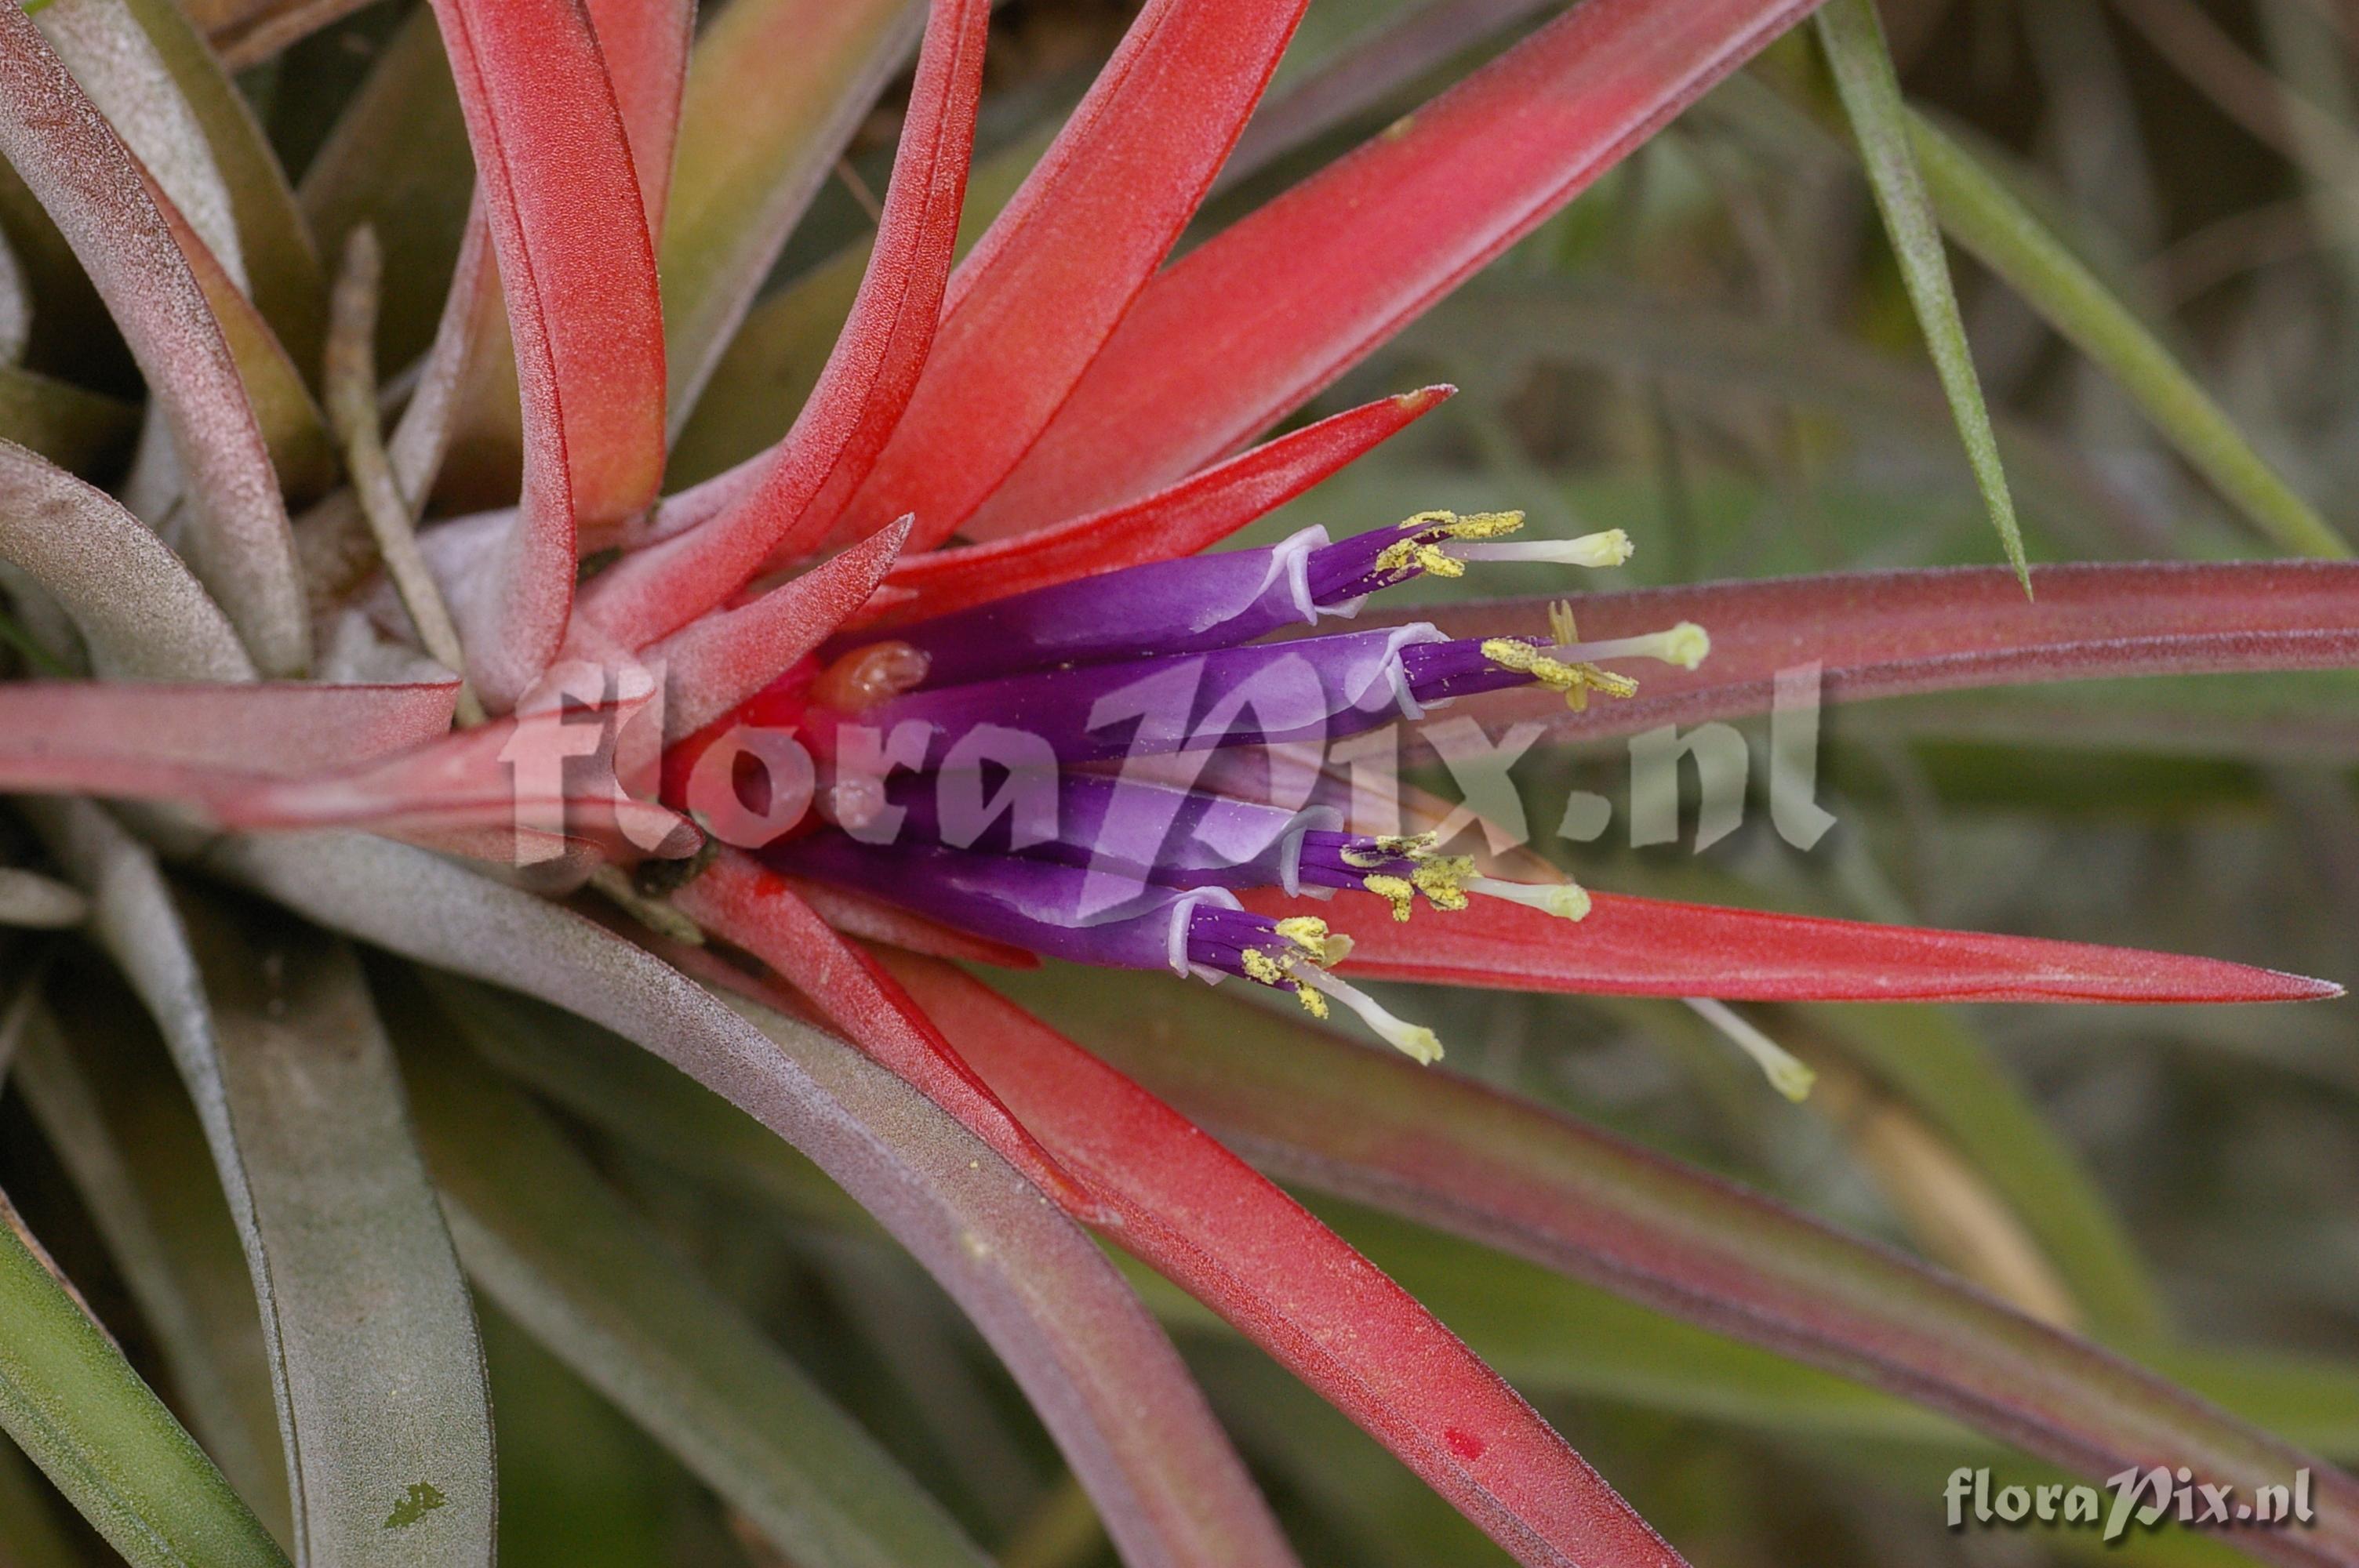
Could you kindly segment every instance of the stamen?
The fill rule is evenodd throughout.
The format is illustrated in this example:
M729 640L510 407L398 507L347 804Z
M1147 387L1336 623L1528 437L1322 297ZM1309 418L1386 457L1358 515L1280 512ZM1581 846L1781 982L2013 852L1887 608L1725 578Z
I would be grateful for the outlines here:
M1585 890L1574 883L1528 884L1485 877L1473 877L1463 882L1465 892L1525 905L1570 921L1581 921L1591 912L1591 899Z
M1428 1065L1442 1058L1442 1044L1432 1030L1397 1018L1364 992L1321 969L1300 970L1296 977L1300 983L1345 1005L1386 1042L1420 1063Z
M1418 514L1397 525L1404 536L1384 549L1375 558L1372 568L1378 574L1397 576L1420 571L1449 579L1464 576L1465 546L1452 552L1445 549L1445 541L1471 543L1502 537L1521 528L1526 516L1521 511L1460 515L1445 510Z
M1414 896L1417 889L1408 879L1385 874L1372 874L1363 879L1362 885L1366 891L1389 902L1392 906L1392 917L1396 922L1406 923L1411 918Z
M1689 998L1686 1004L1754 1059L1772 1086L1785 1098L1798 1103L1806 1098L1814 1084L1816 1073L1749 1022L1719 1000L1702 998Z
M1631 637L1556 647L1548 652L1565 660L1593 661L1607 659L1650 658L1693 671L1710 654L1710 639L1703 628L1694 622L1683 622L1665 631Z
M1591 568L1603 568L1622 566L1633 556L1635 546L1625 530L1614 529L1566 540L1538 540L1510 543L1456 542L1440 546L1443 554L1459 561L1548 563Z
M1410 877L1411 881L1435 908L1447 912L1460 912L1469 907L1462 883L1474 872L1472 857L1433 857L1419 865Z

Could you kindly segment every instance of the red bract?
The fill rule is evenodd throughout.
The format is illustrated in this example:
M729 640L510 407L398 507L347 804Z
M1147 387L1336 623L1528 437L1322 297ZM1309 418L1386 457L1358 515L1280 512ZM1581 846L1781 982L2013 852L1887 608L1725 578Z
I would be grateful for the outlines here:
M1408 579L1498 560L1615 566L1627 537L1506 543L1521 514L1432 513L1340 542L1313 528L1267 550L1206 553L1440 406L1450 387L1406 391L1248 444L1547 217L1811 8L1806 0L1584 0L1397 126L1166 265L1288 47L1304 0L1150 0L1058 142L954 272L992 9L986 0L932 0L868 267L833 352L786 437L731 471L662 501L668 381L656 264L678 154L685 218L720 263L687 280L679 348L701 386L800 195L764 188L741 222L723 210L745 164L808 193L777 144L722 158L710 103L678 148L691 8L668 0L435 0L478 172L475 216L389 460L404 503L420 501L503 308L515 340L525 442L516 504L427 532L490 721L451 730L457 683L277 685L309 657L303 585L265 445L215 310L274 350L16 6L0 3L0 146L48 206L122 324L188 473L193 577L154 534L89 483L0 444L0 555L44 589L107 684L0 686L0 789L174 800L227 833L202 862L328 926L580 1011L659 1053L810 1152L936 1273L1008 1361L1133 1563L1286 1564L1288 1551L1175 1354L1077 1224L1145 1259L1302 1377L1525 1563L1650 1568L1679 1557L1498 1376L1373 1263L1142 1084L937 958L1037 968L1041 954L1291 989L1319 1017L1341 1005L1413 1054L1437 1049L1349 979L1753 1000L2276 1001L2334 995L2334 986L2216 960L1560 892L1484 876L1440 845L1242 799L1223 745L1363 733L1430 704L1588 737L1770 710L1782 672L1814 665L1831 699L2086 676L2359 665L2359 567L2045 567L2027 603L2004 570L1904 571L1587 596L1556 624L1542 601L1484 600L1286 640ZM2068 1465L2126 1464L2150 1432L2191 1438L2207 1475L2293 1455L1936 1279L1859 1258L1782 1210L1761 1214L1883 1292L1872 1303L1729 1254L1741 1197L1645 1166L1690 1205L1597 1204L1562 1172L1570 1133L1456 1086L1426 1142L1388 1101L1379 1147L1339 1132L1332 1096L1296 1135L1282 1087L1250 1108L1177 1070L1173 1095L1288 1171L1311 1173L1787 1348L1916 1391ZM1180 808L1268 834L1219 866L1150 841L1115 908L1062 903L1124 840L1102 816L1097 840L865 834L914 803L847 765L866 720L920 713L902 777L1016 783L1008 737L1082 765L1073 800L1103 806L1097 716L1041 737L1122 681L1189 672L1170 711L1127 711ZM731 847L699 782L755 816L723 741L744 730L790 730L831 768L828 814ZM401 672L408 622L388 589L322 589L339 668ZM405 844L266 832L329 827L539 866L535 889L601 892L640 923L610 930ZM1991 1382L2042 1364L2136 1408L2087 1419ZM893 69L887 8L864 5L822 41L865 81ZM707 42L768 49L802 6L728 12ZM1256 680L1292 660L1315 676L1232 735ZM2355 1563L2347 1531L2258 1543L2285 1561ZM821 1019L861 1052L767 1012L729 1011L722 989ZM1896 1337L1895 1314L1920 1296L1945 1317L1922 1342ZM82 805L78 842L147 853ZM756 89L774 75L740 54L703 81ZM1211 661L1234 683L1196 700Z
M495 707L510 707L549 664L564 636L575 575L577 526L626 520L654 501L663 461L664 359L653 250L615 94L587 16L575 0L437 0L436 10L467 117L515 342L527 431L524 495L515 524L493 570L459 586L456 606L478 689Z

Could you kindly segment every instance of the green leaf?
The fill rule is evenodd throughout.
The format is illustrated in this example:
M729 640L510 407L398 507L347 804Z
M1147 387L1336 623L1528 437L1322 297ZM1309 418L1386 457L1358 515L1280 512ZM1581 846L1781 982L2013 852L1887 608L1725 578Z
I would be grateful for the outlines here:
M160 1355L170 1385L206 1450L283 1541L290 1519L276 1408L254 1297L235 1227L212 1170L201 1127L153 1032L121 987L68 970L49 989L60 1014L39 1007L30 1014L15 1081L74 1185Z
M124 454L138 422L134 408L117 400L18 367L0 366L0 438L28 448L67 470L81 472L109 465Z
M420 1129L468 1271L495 1302L588 1383L604 1392L796 1562L820 1568L936 1564L979 1568L987 1561L934 1500L658 1234L523 1096L429 1025L415 1030L404 1055L419 1090ZM478 988L446 987L447 1013L471 1039L503 1037L533 1029L533 1014Z
M674 432L691 412L796 221L823 183L869 105L908 55L924 8L907 0L736 0L704 30L691 56L682 109L669 208L659 251Z
M82 1560L70 1544L47 1502L48 1489L25 1461L20 1449L0 1444L0 1554L16 1568L82 1568Z
M674 490L717 473L778 441L819 378L852 307L869 260L871 243L864 240L847 247L753 307L729 338L678 436L667 483ZM1053 124L977 162L969 178L958 240L959 254L976 241L1014 194L1055 135ZM666 273L667 290L674 287L673 276Z
M0 1197L0 1429L4 1427L82 1514L136 1568L287 1568L287 1559L197 1444L30 1247Z
M1908 117L1873 0L1830 0L1817 13L1816 25L1909 296L1992 520L2027 598L2031 590L2020 528L1962 319L1935 211L1911 153Z
M188 916L145 849L94 805L72 799L25 803L56 860L92 898L92 934L113 957L158 1022L197 1109L247 1257L280 1412L297 1541L302 1555L346 1565L492 1562L495 1495L490 1417L470 1299L408 1126L398 1077L351 952L334 939L278 914L190 897ZM408 1529L386 1524L421 1485L446 1500Z
M1947 232L2009 284L2054 328L2105 369L2136 402L2185 458L2259 529L2288 550L2313 556L2348 557L2354 547L2291 489L2127 305L1966 149L1919 113L1908 113L1908 139Z

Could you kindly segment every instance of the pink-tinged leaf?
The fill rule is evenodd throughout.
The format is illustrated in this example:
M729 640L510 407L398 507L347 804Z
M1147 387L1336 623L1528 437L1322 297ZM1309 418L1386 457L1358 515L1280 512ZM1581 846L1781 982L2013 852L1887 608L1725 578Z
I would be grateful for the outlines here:
M1031 952L964 933L858 892L789 876L779 879L839 933L928 957L1021 970L1039 968L1041 960Z
M159 187L150 181L150 195L181 251L215 318L248 396L282 490L299 499L317 498L337 476L335 449L323 415L302 375L263 314Z
M433 341L422 363L412 394L386 445L397 487L415 509L429 495L452 443L474 373L504 324L496 259L480 199L472 203ZM455 599L456 582L444 581L445 595Z
M2131 676L2348 667L2359 664L2359 564L2273 563L2070 564L2032 569L2037 602L2027 602L2010 572L1995 567L1849 573L1582 596L1576 602L1582 635L1610 638L1694 620L1712 634L1712 654L1693 672L1665 665L1632 666L1641 689L1630 701L1599 701L1579 715L1527 691L1492 694L1462 705L1486 723L1541 718L1556 737L1610 736L1771 709L1777 672L1821 665L1823 699L1843 701L1959 688ZM1546 601L1527 600L1369 613L1368 623L1429 619L1454 636L1547 630Z
M21 446L0 439L0 557L33 579L72 619L100 675L136 679L251 681L255 669L229 621L181 561L149 528L112 497Z
M889 584L916 591L917 598L881 619L886 623L944 613L1020 591L1132 566L1196 554L1313 486L1441 404L1455 389L1434 386L1366 404L1265 444L1137 503L994 543L940 549L912 556L893 571Z
M1385 1444L1521 1563L1593 1568L1665 1568L1682 1560L1505 1381L1395 1282L1296 1203L1161 1100L973 979L939 963L887 957L886 965L1023 1119L1114 1211L1103 1230L1212 1308Z
M754 696L814 649L869 600L890 568L909 531L906 519L737 608L707 614L647 650L643 658L667 679L666 732L668 741L692 734Z
M1505 989L1773 1000L2138 1002L2240 1002L2319 1000L2342 994L2337 985L2224 961L2042 939L1875 925L1596 893L1589 916L1576 923L1519 905L1482 899L1463 913L1425 912L1406 924L1395 921L1388 902L1354 892L1317 906L1317 914L1355 942L1347 968L1355 977ZM1246 894L1248 907L1296 914L1311 908L1271 892Z
M1161 486L1241 443L1307 398L1561 206L1705 90L1812 9L1813 0L1585 0L1433 103L1183 257L1148 286L1036 446L964 528L974 538L994 538L1119 503Z
M449 730L457 683L403 686L152 684L112 681L82 683L20 682L0 685L0 792L63 792L210 804L234 800L274 780L311 773L419 745Z
M479 195L506 297L524 408L526 449L522 507L497 569L461 584L453 607L465 637L473 685L489 706L514 707L560 648L571 602L578 524L617 524L653 502L663 466L664 346L652 245L616 97L581 0L433 0L477 160Z
M547 859L557 843L595 846L613 858L678 857L693 852L701 837L691 823L632 789L652 784L655 741L650 723L638 722L652 696L651 687L626 681L620 696L604 695L605 673L585 666L566 666L553 687L515 714L358 765L257 785L207 806L224 826L251 831L357 827L442 845L473 856L527 862ZM577 676L587 680L582 691L570 691Z
M1158 1568L1292 1568L1293 1555L1170 1344L1083 1232L994 1152L875 1063L836 1040L772 1014L742 1013L643 950L545 902L399 845L342 836L302 840L229 839L211 852L211 866L320 922L415 959L527 993L627 1036L745 1110L810 1157L900 1240L950 1292L1007 1365L1086 1488L1125 1562Z
M935 0L877 241L852 314L820 380L788 435L759 460L723 509L696 525L628 556L594 579L580 598L580 632L636 649L674 631L735 592L774 552L797 555L815 545L832 510L868 470L905 406L932 343L964 191L989 16L989 0Z
M0 6L0 151L57 224L124 332L170 429L192 502L188 549L197 576L212 589L265 675L299 675L310 663L310 624L291 533L267 450L220 328L128 150L70 75L21 5Z
M1064 986L1047 977L1011 989L1270 1173L1497 1247L1652 1308L1922 1403L2093 1481L2132 1465L2188 1465L2201 1479L2251 1488L2310 1467L2321 1491L2315 1529L2236 1531L2235 1545L2272 1562L2314 1565L2359 1563L2359 1488L2345 1475L2086 1341L2031 1319L1945 1274L1609 1134L1435 1068L1425 1068L1213 992L1189 993L1144 1028L1125 989Z
M752 858L724 847L702 873L674 892L671 902L688 918L760 961L810 1000L845 1037L921 1093L1078 1218L1098 1217L1101 1206L1001 1102L985 1082L870 957L838 935L786 881Z
M695 0L584 0L610 77L641 192L650 236L662 233L680 121L681 104L696 11Z
M1187 224L1251 113L1297 24L1306 0L1149 0L1068 125L952 279L934 351L897 429L845 514L843 532L857 537L908 512L919 516L918 548L930 547L960 529L1042 433ZM1031 519L1071 517L1096 508L1094 502Z

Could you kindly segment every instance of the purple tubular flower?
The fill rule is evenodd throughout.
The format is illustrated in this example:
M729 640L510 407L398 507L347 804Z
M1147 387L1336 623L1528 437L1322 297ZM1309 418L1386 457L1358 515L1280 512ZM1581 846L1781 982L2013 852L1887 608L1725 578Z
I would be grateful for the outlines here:
M1324 530L1314 526L1277 546L1147 564L1038 589L900 628L891 634L928 656L928 687L962 685L1017 672L1136 658L1143 655L1205 652L1245 643L1288 625L1314 623L1326 606L1310 593L1310 563L1328 546Z
M1184 976L1200 971L1245 976L1245 951L1288 948L1277 921L1246 913L1222 889L1180 890L1028 857L980 854L920 844L869 845L832 830L773 845L761 857L778 870L851 886L965 930L1069 961L1144 970L1169 968Z
M923 755L910 762L916 772L973 766L995 758L993 737L1018 733L1062 764L1258 744L1325 741L1357 734L1398 717L1419 719L1426 707L1461 696L1536 683L1549 686L1578 700L1592 689L1627 696L1636 683L1596 668L1594 659L1650 657L1693 666L1709 647L1701 629L1686 624L1666 633L1588 644L1570 640L1571 616L1560 609L1560 640L1525 637L1451 641L1429 623L1021 674L963 685L918 689L862 713L859 722L886 735L915 722L927 731Z
M1467 560L1512 559L1603 567L1626 560L1630 543L1619 529L1579 539L1502 545L1489 542L1521 527L1522 514L1433 512L1331 544L1323 528L1306 528L1277 546L1147 564L1038 589L900 628L893 635L927 656L927 687L959 686L1021 672L1234 647L1294 624L1315 624L1323 614L1351 618L1372 592L1430 571L1458 576ZM826 650L832 659L858 644L845 638Z
M1357 733L1419 708L1415 695L1405 683L1400 651L1414 644L1446 641L1430 624L1023 674L964 685L914 691L879 704L859 715L858 722L888 735L915 721L929 731L919 771L962 766L962 747L987 745L989 733L1024 733L1068 763L1241 745L1320 740Z
M1424 1063L1440 1059L1441 1044L1430 1030L1397 1018L1364 993L1326 972L1349 951L1349 943L1312 917L1275 918L1248 912L1224 888L1171 889L1024 856L976 854L924 845L871 846L832 830L777 844L760 853L776 869L856 888L929 917L1048 956L1074 962L1143 970L1165 968L1212 982L1230 976L1293 993L1314 1016L1327 1017L1330 1000L1344 1004L1387 1043Z

